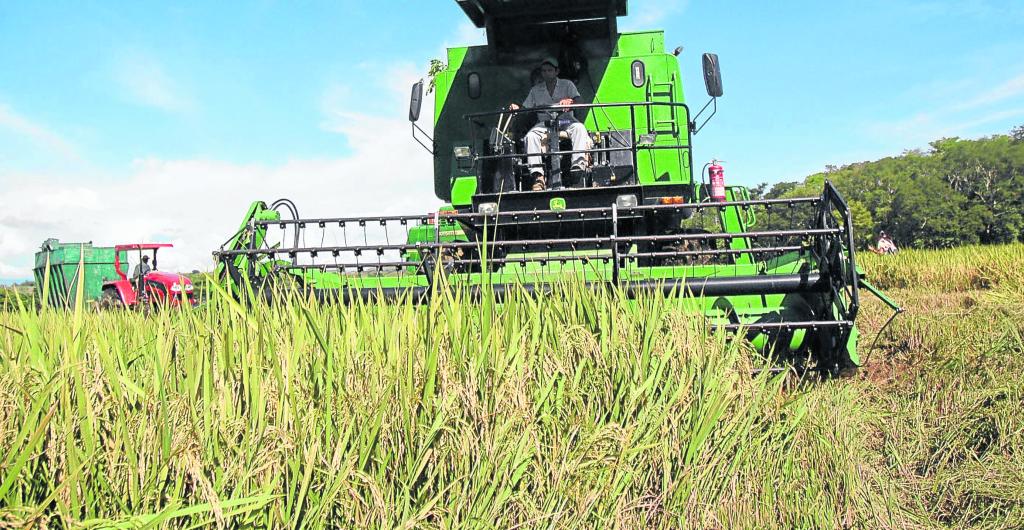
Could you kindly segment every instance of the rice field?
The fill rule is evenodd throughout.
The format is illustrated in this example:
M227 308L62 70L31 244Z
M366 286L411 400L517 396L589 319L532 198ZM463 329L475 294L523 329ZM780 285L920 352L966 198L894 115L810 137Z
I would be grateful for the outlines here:
M750 376L759 359L746 344L708 333L702 322L656 295L632 305L607 294L567 286L556 295L501 304L470 304L455 296L437 298L428 306L320 306L295 295L284 304L244 306L217 291L201 309L155 313L52 311L9 305L0 318L0 528L933 528L940 527L1017 528L1024 526L1024 308L1024 245L904 252L895 257L865 256L861 260L871 279L909 309L871 343L888 317L886 306L867 299L860 320L865 368L853 379L802 382L787 374Z

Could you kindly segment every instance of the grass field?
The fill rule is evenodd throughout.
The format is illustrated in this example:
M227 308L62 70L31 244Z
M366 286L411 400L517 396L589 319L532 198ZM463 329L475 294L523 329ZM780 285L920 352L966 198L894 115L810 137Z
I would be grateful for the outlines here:
M853 379L798 383L789 375L750 377L754 360L746 345L707 335L700 320L672 309L672 302L654 297L631 306L603 294L572 290L537 301L472 306L455 299L435 300L430 307L320 307L296 299L283 306L245 308L216 293L201 310L157 314L9 311L0 316L0 527L75 527L510 528L843 528L1024 527L1024 245L905 253L893 257L863 256L870 278L908 308L871 349L873 337L888 318L887 307L868 298L861 317L864 369Z

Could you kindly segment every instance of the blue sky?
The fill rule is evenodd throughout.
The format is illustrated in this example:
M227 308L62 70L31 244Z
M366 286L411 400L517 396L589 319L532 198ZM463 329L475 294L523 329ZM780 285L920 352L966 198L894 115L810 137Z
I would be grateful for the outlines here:
M0 2L0 278L27 277L32 254L45 237L102 244L144 239L174 242L178 247L164 265L204 269L211 251L234 230L249 201L290 196L310 215L416 212L433 208L430 161L409 138L404 116L408 87L447 46L484 40L450 0L352 0L325 2ZM691 106L705 101L699 66L701 51L720 54L725 88L718 115L695 140L696 160L725 159L727 179L746 184L796 179L825 167L897 154L943 136L973 137L1006 132L1024 119L1024 1L875 0L820 2L633 0L622 26L629 29L665 28L669 48L680 45Z

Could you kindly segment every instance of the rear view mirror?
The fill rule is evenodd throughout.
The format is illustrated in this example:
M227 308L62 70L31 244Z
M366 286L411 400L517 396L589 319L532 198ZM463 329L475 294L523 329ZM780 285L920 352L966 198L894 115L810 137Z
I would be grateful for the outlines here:
M719 60L717 54L709 53L703 54L703 69L706 87L708 95L714 98L721 97L723 93L721 74Z
M421 80L413 85L410 99L409 118L410 122L415 122L419 120L423 99L423 81Z

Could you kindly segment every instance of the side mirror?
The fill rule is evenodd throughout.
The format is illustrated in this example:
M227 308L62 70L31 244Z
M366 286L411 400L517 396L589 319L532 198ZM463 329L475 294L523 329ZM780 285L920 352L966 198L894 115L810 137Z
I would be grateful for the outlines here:
M721 97L723 93L721 74L719 60L717 54L709 53L703 54L703 69L706 88L708 95L714 98Z
M434 140L421 128L416 123L420 116L423 99L423 88L424 82L422 79L413 85L410 99L409 118L411 123L412 135L414 139L428 152L432 155L435 155L434 149L418 137L417 131L429 141L433 145Z
M423 81L421 80L413 85L410 99L409 120L414 123L419 120L423 99Z

